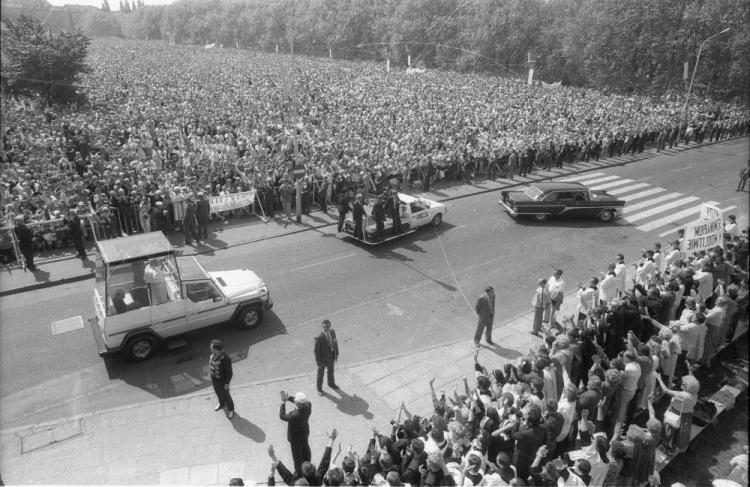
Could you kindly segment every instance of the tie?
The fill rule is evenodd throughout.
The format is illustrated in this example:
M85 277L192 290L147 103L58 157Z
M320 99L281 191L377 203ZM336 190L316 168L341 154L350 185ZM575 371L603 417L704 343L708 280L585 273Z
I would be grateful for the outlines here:
M332 338L330 334L331 333L326 333L326 335L329 345L330 350L333 351L333 343Z

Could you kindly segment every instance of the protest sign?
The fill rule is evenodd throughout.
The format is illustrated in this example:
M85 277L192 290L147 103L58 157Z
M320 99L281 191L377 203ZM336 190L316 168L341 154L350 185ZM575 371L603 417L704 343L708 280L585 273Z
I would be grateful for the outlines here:
M681 251L689 255L700 250L709 250L715 247L724 245L724 226L722 217L710 219L702 219L696 220L686 225L684 239L682 245Z

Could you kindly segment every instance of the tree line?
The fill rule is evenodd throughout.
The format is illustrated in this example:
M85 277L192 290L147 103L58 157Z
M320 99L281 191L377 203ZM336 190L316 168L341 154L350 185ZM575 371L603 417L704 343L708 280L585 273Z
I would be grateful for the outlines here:
M213 43L225 46L339 58L390 61L392 66L411 66L467 71L484 71L509 76L525 76L530 57L534 62L537 79L622 93L633 92L661 94L668 90L683 91L685 71L691 76L698 50L703 41L728 27L729 31L704 44L693 90L720 98L747 97L750 67L750 2L739 0L389 0L183 0L167 6L143 6L123 12L88 11L82 30L93 37L117 35L133 39L159 39L169 42L196 44Z

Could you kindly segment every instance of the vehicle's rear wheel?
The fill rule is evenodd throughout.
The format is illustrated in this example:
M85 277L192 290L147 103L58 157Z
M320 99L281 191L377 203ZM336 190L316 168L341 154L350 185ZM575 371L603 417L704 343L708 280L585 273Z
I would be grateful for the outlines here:
M245 306L236 317L236 322L239 327L243 329L250 329L259 325L262 320L264 312L261 306Z
M614 214L612 210L606 209L599 214L599 220L606 223L612 221L614 218Z
M441 224L442 220L442 214L439 213L435 215L432 220L432 225L436 227L437 227Z
M548 219L546 214L534 214L533 217L535 221L542 222Z
M153 356L156 351L157 346L157 342L156 338L148 334L142 334L129 339L124 350L126 358L131 361L143 361Z

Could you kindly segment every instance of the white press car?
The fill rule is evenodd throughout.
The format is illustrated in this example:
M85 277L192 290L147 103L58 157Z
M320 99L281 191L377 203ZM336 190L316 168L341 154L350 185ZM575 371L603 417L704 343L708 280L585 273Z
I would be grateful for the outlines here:
M97 242L97 260L94 296L95 318L89 321L101 356L122 351L129 360L145 360L153 355L162 341L179 337L188 332L223 322L232 321L242 328L253 328L260 324L265 312L273 306L269 291L261 278L248 269L208 272L192 257L178 258L169 242L160 231Z
M413 232L423 226L430 224L436 227L440 225L447 212L447 208L444 204L425 198L413 196L398 192L400 202L401 234L393 234L393 221L387 213L384 225L384 233L381 239L377 238L376 224L372 216L372 202L368 202L364 207L366 215L363 221L363 240L354 236L355 223L351 211L346 216L343 231L354 238L369 245L373 245L388 241Z

